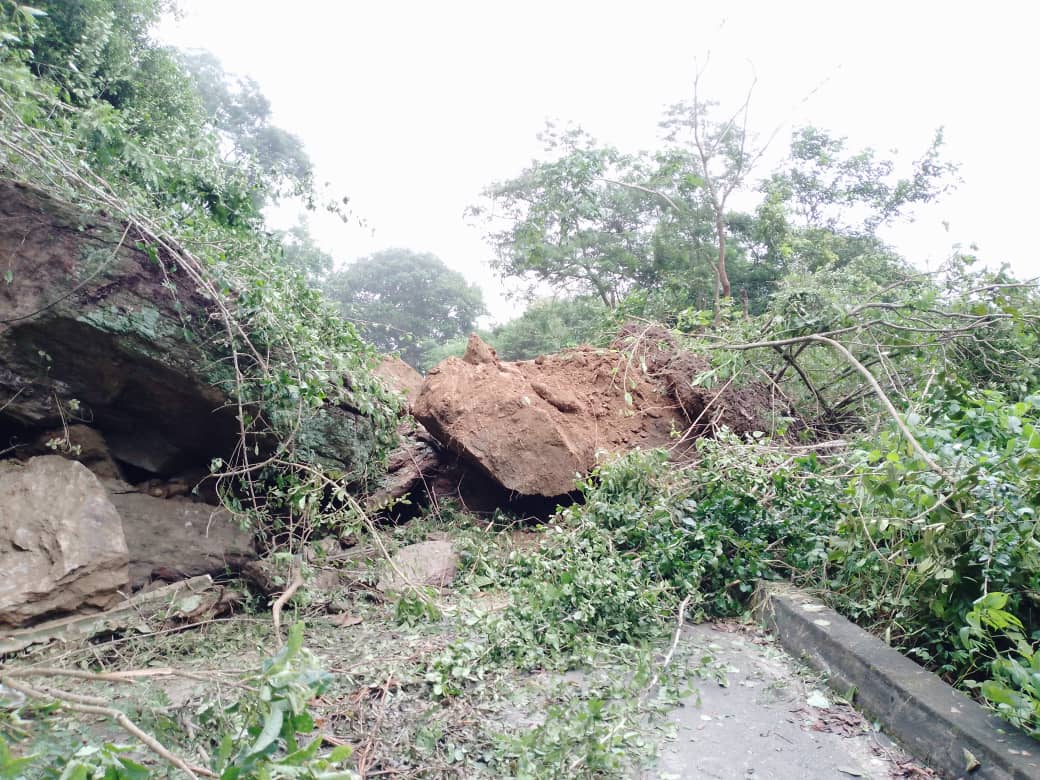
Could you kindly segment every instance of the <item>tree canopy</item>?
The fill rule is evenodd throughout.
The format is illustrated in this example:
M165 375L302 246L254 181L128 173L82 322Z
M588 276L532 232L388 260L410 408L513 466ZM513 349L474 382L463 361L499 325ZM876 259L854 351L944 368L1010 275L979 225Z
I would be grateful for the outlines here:
M329 277L326 283L327 295L340 305L344 317L357 325L365 339L384 352L400 352L402 358L414 367L422 366L424 352L451 339L466 335L474 329L477 318L486 313L481 290L434 255L403 249L387 249L361 259Z
M748 137L745 103L735 114L714 118L717 106L696 97L669 107L661 123L665 147L652 157L603 146L582 129L549 127L542 135L548 158L533 163L516 177L488 186L482 202L468 210L488 229L487 238L494 251L493 267L503 276L525 281L532 297L552 291L595 296L608 310L621 308L636 314L666 317L687 308L715 308L735 290L748 312L762 312L780 279L789 273L829 267L837 268L855 258L874 258L875 264L899 271L903 264L876 234L879 227L910 216L914 206L934 200L951 187L956 167L941 158L942 131L908 172L899 177L896 163L869 149L849 153L845 141L815 127L795 129L787 158L776 171L757 183L751 176L766 146ZM733 193L757 194L762 203L750 213L729 210Z

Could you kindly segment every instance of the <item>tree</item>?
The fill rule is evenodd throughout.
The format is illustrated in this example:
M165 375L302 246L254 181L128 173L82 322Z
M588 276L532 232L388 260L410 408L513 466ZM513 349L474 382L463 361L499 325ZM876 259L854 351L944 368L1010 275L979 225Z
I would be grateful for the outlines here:
M252 80L232 79L210 54L184 54L155 42L149 30L174 4L168 0L37 0L31 8L0 0L0 25L10 26L0 46L0 67L9 99L23 90L17 112L27 124L57 132L86 153L92 172L107 179L121 178L146 191L153 205L169 213L204 214L222 226L253 229L263 225L262 206L286 193L299 196L311 207L318 199L310 173L310 164L297 138L270 124L270 105ZM50 104L43 112L38 99L45 94Z
M468 212L483 219L492 230L487 236L496 253L491 265L503 276L527 280L531 297L547 286L555 293L565 292L577 295L595 295L606 308L614 308L631 288L647 281L653 220L659 207L641 191L613 186L608 180L641 177L639 158L620 154L614 147L599 147L591 136L579 129L558 130L551 125L539 136L547 145L547 151L557 156L553 161L534 162L516 178L490 185L483 194L490 204L472 207Z
M333 270L334 258L318 246L311 235L308 221L302 217L297 224L280 235L285 263L301 272L308 281L314 283L322 281Z
M743 185L769 144L753 147L747 124L754 82L749 90L744 101L733 114L721 121L712 120L711 113L717 104L704 100L700 94L700 80L703 74L702 69L695 75L692 99L674 104L668 108L661 126L666 132L666 139L672 146L658 157L659 164L658 179L670 183L675 196L670 197L658 191L669 202L676 218L697 221L697 213L709 212L714 232L716 254L711 263L715 278L714 305L717 321L720 313L719 299L731 296L731 283L727 265L727 205L732 194Z
M490 342L496 349L500 357L507 360L525 360L582 343L599 343L603 334L612 332L616 326L609 317L605 317L602 305L593 295L570 299L546 299L533 302L519 317L496 327L490 337Z
M257 167L257 177L270 177L289 186L298 188L308 186L312 176L312 165L298 137L271 124L271 106L254 79L247 77L235 77L225 71L217 58L207 50L179 53L179 61L191 76L206 113L215 127L230 146L233 157Z
M930 145L921 158L913 163L909 176L892 180L896 165L892 160L878 159L875 150L868 148L854 154L846 153L846 139L835 137L823 130L809 126L797 129L792 138L789 157L784 169L773 174L763 186L763 191L786 205L793 222L801 227L860 235L870 235L881 226L907 216L913 205L931 202L951 188L950 178L958 167L939 158L944 140L942 129L937 130Z
M344 317L357 325L365 339L384 352L400 352L403 359L414 367L420 366L424 352L453 338L467 335L474 327L477 318L486 313L480 289L466 281L461 274L450 269L435 255L397 248L381 251L358 261L330 277L325 287L329 297L340 304Z
M823 269L842 269L854 260L872 262L884 279L906 272L906 263L877 236L878 228L911 217L913 206L934 201L951 188L956 166L941 159L942 131L937 131L929 147L906 175L896 179L896 162L881 158L870 148L854 153L846 152L846 140L810 126L794 131L787 161L763 183L761 189L765 196L747 237L753 252L786 271L813 272Z

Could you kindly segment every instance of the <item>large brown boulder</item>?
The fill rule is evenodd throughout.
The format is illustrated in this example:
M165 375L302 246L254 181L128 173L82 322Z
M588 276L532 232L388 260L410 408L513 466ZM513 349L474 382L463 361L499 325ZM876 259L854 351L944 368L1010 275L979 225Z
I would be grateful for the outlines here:
M83 464L52 455L30 459L26 464L15 461L0 461L0 626L18 627L50 615L110 606L128 584L128 552L119 515L99 481Z
M151 579L182 578L205 574L219 575L229 571L237 571L256 556L252 534L242 529L227 510L184 498L160 498L142 493L130 487L109 483L110 499L120 515L129 556L131 587L137 588L147 584Z
M555 497L574 491L576 475L584 475L597 463L597 453L672 446L689 424L674 400L621 352L584 347L517 363L500 362L490 347L473 335L465 356L446 360L428 373L412 413L434 436L507 489L523 496Z

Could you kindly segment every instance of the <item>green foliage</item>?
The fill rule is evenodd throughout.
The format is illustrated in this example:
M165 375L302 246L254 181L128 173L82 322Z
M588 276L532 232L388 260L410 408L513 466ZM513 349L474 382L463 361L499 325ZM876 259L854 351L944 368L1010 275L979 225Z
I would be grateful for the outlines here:
M640 714L631 701L631 692L622 683L549 708L542 723L524 732L499 738L501 757L498 766L507 776L529 780L564 780L578 776L597 777L620 777L634 763L634 759L648 752L635 721ZM645 684L645 680L637 674L639 684Z
M791 459L769 448L751 450L728 439L720 442L703 442L698 470L669 469L664 451L634 452L601 466L579 484L585 502L561 511L536 551L514 551L506 562L491 566L478 549L464 554L464 564L478 581L506 584L511 602L502 614L486 621L486 657L499 663L507 661L522 668L565 668L586 664L603 648L638 647L659 638L683 596L692 597L691 616L723 616L740 614L757 578L775 576L775 568L806 571L821 568L826 556L824 541L834 519L834 481L822 475L815 457ZM466 678L448 670L472 670L474 646L450 649L434 665L443 696L463 687ZM715 478L720 472L728 476L724 483Z
M584 343L599 344L609 337L616 328L614 319L605 315L602 304L592 297L580 297L569 299L552 299L533 302L520 317L496 327L486 340L494 346L500 358L507 360L525 360Z
M530 296L546 288L597 301L620 317L642 317L672 323L681 311L715 309L716 282L725 280L749 315L765 312L785 276L797 273L835 277L853 264L876 268L875 282L882 286L907 272L907 264L876 236L877 228L908 217L914 205L933 201L947 191L956 167L941 159L941 131L907 175L896 179L896 163L879 157L871 150L847 155L844 141L815 128L802 128L793 136L789 157L761 188L763 200L753 213L732 212L726 205L731 194L747 189L749 176L761 153L739 120L747 106L734 117L717 121L712 115L714 104L696 98L669 107L662 122L668 146L651 160L600 145L583 130L549 127L543 136L549 160L536 161L515 178L490 185L483 194L488 202L469 210L484 223L496 255L493 265L504 276L528 281ZM562 323L574 331L557 339L564 342L584 339L581 324ZM537 339L539 347L520 345L517 354L535 354L545 339ZM724 273L717 277L720 248L724 249ZM543 316L536 308L531 325ZM526 328L518 335L532 339Z
M148 780L152 775L149 769L126 755L133 750L132 746L104 743L100 746L84 745L75 751L68 762L64 764L59 780L91 780L96 777L105 780Z
M1040 630L1040 615L1036 607L1040 592L1040 540L1037 535L1036 500L1040 486L1040 439L1036 397L1011 405L998 391L946 386L935 389L908 418L922 444L952 476L952 481L935 473L913 455L893 432L885 433L873 447L864 446L853 455L859 477L850 489L850 512L840 524L831 557L838 566L830 583L838 589L845 610L860 620L873 624L893 641L956 681L973 672L978 659L958 639L958 632L979 596L991 591L1007 592L1012 610L1021 616L1029 632Z
M1008 595L995 590L977 599L965 617L966 625L961 629L960 639L965 648L974 653L980 653L989 659L989 673L991 677L983 682L967 681L970 686L977 689L986 702L1008 721L1040 740L1040 650L1026 639L1022 622L1015 616L1004 609L1008 602Z
M226 73L216 57L205 51L179 52L176 59L190 77L206 114L215 128L228 143L235 158L254 170L256 176L279 182L289 193L298 194L301 187L305 190L311 186L312 167L300 140L295 136L270 124L271 106L255 81L248 77L233 77Z
M480 290L431 254L401 249L383 250L358 261L328 278L326 289L331 299L339 303L344 317L358 326L365 339L384 352L400 352L403 359L415 368L424 364L424 353L452 339L466 336L473 330L476 319L486 312Z
M314 720L308 709L310 702L328 688L331 678L319 666L314 656L303 646L303 624L295 624L289 632L287 643L254 674L243 679L239 687L247 693L234 702L211 701L198 714L198 722L203 728L199 735L210 758L210 768L223 780L285 779L316 780L355 780L357 775L343 766L352 753L348 746L322 752L322 738L314 737L305 742L300 737L315 732ZM77 748L35 746L32 754L16 758L8 744L0 736L0 778L44 777L60 780L144 780L169 776L168 768L154 769L156 757L138 747L108 743L83 745L82 734L67 734L64 739L76 741ZM27 702L15 710L16 722L36 730L55 723L61 711L57 705L39 706ZM189 745L194 737L175 730L178 741Z
M301 272L309 282L314 283L325 279L333 269L334 261L332 257L318 246L311 235L309 225L306 220L302 220L282 235L283 257L285 263Z
M265 662L260 673L247 683L254 685L257 693L226 708L215 703L200 714L200 723L213 727L217 736L212 739L213 769L220 773L221 780L236 780L255 777L327 779L338 778L348 780L357 776L347 771L328 772L343 763L350 756L350 748L339 749L326 757L319 756L322 740L318 736L301 745L299 735L314 732L315 725L307 704L329 687L330 677L320 667L311 653L303 647L303 624L298 623L290 630L287 643L277 654Z
M490 204L472 207L468 213L483 220L491 231L487 238L496 250L492 265L500 274L528 281L532 293L541 285L579 296L594 296L607 308L613 308L647 271L645 260L651 234L647 217L653 212L644 205L650 196L635 190L611 184L606 180L638 178L639 161L608 147L597 147L595 140L579 129L570 128L561 131L550 124L540 137L555 160L534 163L514 179L490 185L483 194Z
M399 624L413 627L422 623L441 620L442 615L436 604L435 597L436 593L433 588L425 588L422 593L418 593L411 589L399 595L395 603L394 614L395 621Z
M834 137L825 131L812 127L803 127L794 132L786 169L773 174L763 187L769 202L778 202L786 206L792 222L806 228L858 236L871 236L878 227L900 218L915 205L932 201L948 190L957 167L940 159L943 135L940 129L921 159L915 162L908 178L893 179L896 164L890 160L878 160L874 149L866 149L854 154L845 153L846 139Z

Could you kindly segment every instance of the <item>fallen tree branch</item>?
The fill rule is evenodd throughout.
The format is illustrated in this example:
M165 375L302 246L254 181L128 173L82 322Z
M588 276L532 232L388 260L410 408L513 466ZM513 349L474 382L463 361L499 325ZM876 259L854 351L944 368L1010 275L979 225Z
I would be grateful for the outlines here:
M12 679L10 675L6 674L0 678L5 686L18 691L31 698L57 704L61 708L85 714L98 715L112 719L155 754L171 765L179 769L193 780L197 780L201 777L218 777L218 775L207 768L190 764L184 759L171 752L153 737L138 726L124 713L111 707L90 703L82 703L88 698L51 689L39 689Z
M835 350L858 372L863 376L913 450L931 470L948 480L952 481L952 476L941 467L924 449L913 434L873 374L842 344L826 336L810 334L805 336L735 345L731 344L720 344L711 348L741 351L763 348L776 348L798 343L813 342L824 344Z
M686 611L693 594L688 594L680 604L677 617L676 626L672 642L662 662L654 676L646 687L645 691L650 691L656 686L665 670L669 667L680 639L681 633L685 623L685 615Z
M278 597L272 606L272 617L275 636L278 645L280 648L283 644L281 632L281 612L285 605L304 583L301 564L298 555L292 564L291 573L291 579L289 584L285 591Z

